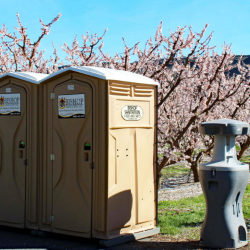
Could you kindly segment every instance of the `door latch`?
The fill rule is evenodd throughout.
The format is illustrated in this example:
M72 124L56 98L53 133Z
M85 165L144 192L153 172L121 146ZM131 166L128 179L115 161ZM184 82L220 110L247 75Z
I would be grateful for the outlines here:
M54 216L52 215L50 215L50 222L53 222L54 220Z
M56 155L52 154L50 156L51 161L54 161L55 160L55 156Z

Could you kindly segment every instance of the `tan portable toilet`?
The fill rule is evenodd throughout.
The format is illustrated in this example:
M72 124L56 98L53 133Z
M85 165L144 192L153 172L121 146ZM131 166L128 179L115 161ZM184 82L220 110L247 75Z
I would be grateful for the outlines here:
M42 74L20 72L18 73L7 73L0 76L0 225L12 226L13 227L38 229L38 209L37 205L38 201L38 160L37 127L38 111L37 107L38 95L38 81L48 75Z
M91 238L97 238L107 240L130 234L146 231L148 235L156 233L156 222L156 180L157 176L156 121L157 83L146 77L130 72L94 67L70 67L50 75L41 81L40 104L41 123L40 138L42 147L41 152L40 204L42 208L40 216L40 230Z

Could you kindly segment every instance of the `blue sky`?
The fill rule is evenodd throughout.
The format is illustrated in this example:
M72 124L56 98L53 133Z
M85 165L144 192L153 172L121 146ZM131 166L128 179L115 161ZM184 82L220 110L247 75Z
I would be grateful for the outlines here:
M146 41L150 36L154 37L157 27L162 20L163 22L163 34L169 36L169 30L175 31L178 26L192 25L194 31L200 32L207 22L209 25L206 34L215 31L210 45L217 45L216 51L221 53L221 45L225 41L232 44L232 51L236 54L250 55L250 24L249 20L250 12L250 0L189 0L139 0L135 1L129 0L124 1L100 0L91 1L87 0L21 0L1 0L0 17L0 27L4 22L9 31L13 31L13 26L17 26L16 13L19 12L21 20L24 26L28 28L28 33L32 39L36 39L39 35L41 26L38 20L40 18L46 23L50 22L58 13L63 13L58 22L54 24L49 35L43 41L41 45L41 49L46 49L46 57L52 54L52 40L58 49L59 55L63 58L66 56L61 52L59 46L65 42L71 44L76 34L81 42L81 34L86 34L86 32L102 34L105 28L109 29L105 36L103 50L111 55L118 53L123 51L123 45L122 36L130 47L139 41L142 49Z

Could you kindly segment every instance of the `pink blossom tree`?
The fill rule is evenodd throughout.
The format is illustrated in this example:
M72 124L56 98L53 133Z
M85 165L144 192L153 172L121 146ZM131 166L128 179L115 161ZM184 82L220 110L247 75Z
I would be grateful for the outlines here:
M0 51L0 74L12 71L29 71L43 73L50 73L58 70L58 66L62 65L77 66L93 66L106 67L138 73L151 78L159 82L158 97L158 146L160 155L158 173L166 166L183 161L190 165L193 172L195 181L199 181L197 167L204 157L210 154L213 146L213 141L211 137L199 135L198 124L204 121L220 118L229 118L250 121L249 111L249 67L241 63L240 59L237 65L240 75L230 75L235 55L230 51L230 46L224 45L222 54L215 53L214 48L209 47L209 43L212 37L212 33L204 39L207 24L200 33L195 33L191 27L178 28L176 32L171 32L169 37L164 36L162 32L162 22L158 27L154 39L150 38L141 51L138 43L131 47L127 45L124 38L124 52L113 57L108 54L104 54L102 50L103 44L103 38L107 30L100 36L87 34L82 36L81 45L76 36L70 47L65 42L61 48L66 54L65 65L58 56L56 48L54 48L54 55L48 59L44 59L44 52L38 49L42 39L49 34L51 27L59 18L60 14L47 25L40 20L42 32L37 41L33 42L28 38L27 31L23 26L17 13L18 28L15 28L19 36L14 33L8 33L4 24L0 32L1 36ZM250 144L250 138L246 136L240 138L238 143L242 146L238 156L241 157ZM185 39L185 31L188 33Z
M94 35L90 35L88 31L86 35L82 35L82 45L80 46L76 36L75 38L71 46L70 48L65 42L64 45L65 46L61 46L62 50L67 53L66 61L71 65L74 66L102 66L103 56L102 48L104 43L103 38L107 31L107 29L106 29L101 37L98 37L96 32ZM98 46L98 51L99 53L97 54L94 49L94 48Z
M57 56L56 49L54 48L55 59L44 59L44 51L39 51L39 47L41 42L44 37L49 34L52 25L60 18L61 14L59 14L47 25L43 23L41 19L39 20L42 26L41 30L41 34L35 42L31 42L31 41L27 33L27 29L22 24L17 12L17 17L18 27L13 27L17 31L17 35L15 32L9 33L4 23L2 30L0 29L1 38L0 49L0 68L1 74L12 71L28 71L42 73L48 73L46 72L55 70L55 67L59 59ZM49 62L50 63L54 66L49 66Z
M250 70L250 66L245 64L242 60L242 55L239 61L238 60L237 68L239 71L239 75L234 75L235 81L237 82L242 81L243 83L241 87L237 92L237 95L234 95L229 98L229 100L221 105L222 109L226 110L228 114L227 116L231 119L234 119L244 121L250 123L250 80L249 76ZM240 147L240 149L238 153L238 159L240 159L243 155L245 151L249 148L250 144L250 136L243 136L239 137L238 135L237 139L237 142Z
M18 27L14 27L18 34L9 32L4 24L2 29L0 29L1 40L0 45L0 74L3 74L7 72L20 71L25 71L41 73L51 73L57 71L59 66L65 65L63 61L60 61L57 51L53 43L54 52L50 59L44 59L44 51L40 50L39 47L44 37L48 35L54 23L58 21L61 15L60 13L48 24L44 24L40 18L39 20L42 26L40 35L36 41L32 42L27 33L27 29L22 25L18 12L17 17ZM83 43L80 47L76 37L73 42L71 48L65 43L61 47L68 56L66 58L66 65L82 66L91 65L97 66L102 61L99 60L103 53L96 54L94 48L98 46L98 51L101 51L103 44L102 40L107 30L107 28L101 38L96 35L91 35L87 32L86 36L82 36Z
M164 37L162 33L162 23L157 30L154 43L151 38L147 41L143 52L139 48L138 43L130 49L125 43L125 48L124 53L120 56L117 55L113 58L106 58L111 66L115 68L139 73L154 79L160 83L158 94L158 145L160 157L158 172L159 176L163 167L183 161L187 162L191 167L194 174L195 181L199 181L197 167L199 163L205 155L210 154L213 144L211 138L200 136L198 129L198 124L204 121L222 118L237 118L231 116L227 106L236 107L238 102L245 102L239 98L239 93L243 93L249 84L245 74L230 76L229 72L234 67L232 64L235 57L230 50L230 46L224 45L223 51L220 55L208 46L213 34L211 34L205 39L203 39L207 24L201 33L194 33L189 26L189 33L185 39L184 34L186 27L180 28L175 32L171 32L169 37ZM131 64L130 58L132 54L137 56L137 60ZM188 51L187 56L183 56L184 50ZM232 100L235 105L231 106Z

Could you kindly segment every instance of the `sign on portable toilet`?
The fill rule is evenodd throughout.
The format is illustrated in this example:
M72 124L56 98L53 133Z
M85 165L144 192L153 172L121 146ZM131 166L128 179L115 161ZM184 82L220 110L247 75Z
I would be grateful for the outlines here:
M0 205L0 225L4 225L23 228L38 228L37 214L38 190L38 181L37 177L38 173L37 160L38 160L37 133L37 122L38 116L37 109L38 87L37 82L48 75L43 74L29 73L7 73L0 76Z
M104 68L90 67L70 67L52 74L41 81L40 102L44 108L40 108L41 120L40 138L42 147L41 156L41 170L40 174L41 198L40 203L42 208L40 216L40 230L91 238L90 237L107 240L130 234L146 231L149 235L158 232L156 228L156 177L157 156L156 147L156 123L157 83L149 78L133 73Z

